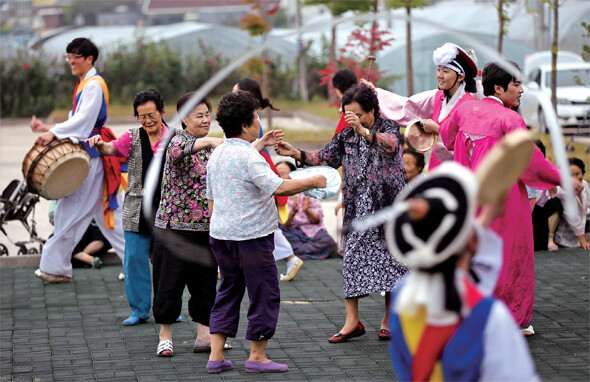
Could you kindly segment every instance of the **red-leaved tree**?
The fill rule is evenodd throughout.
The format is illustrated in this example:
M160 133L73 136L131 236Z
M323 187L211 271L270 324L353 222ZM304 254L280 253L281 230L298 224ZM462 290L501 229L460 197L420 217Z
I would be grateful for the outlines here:
M361 28L353 30L349 36L346 44L339 51L340 55L337 59L337 64L329 62L326 67L318 72L321 77L320 87L326 85L330 88L330 97L334 98L333 106L338 106L338 100L331 85L332 79L335 73L339 70L345 68L350 68L356 74L357 78L366 78L370 77L370 81L375 83L380 79L385 71L379 71L374 63L369 74L368 69L368 57L374 55L385 47L390 45L394 38L389 36L391 33L385 30L379 30L379 23L373 23L369 29Z

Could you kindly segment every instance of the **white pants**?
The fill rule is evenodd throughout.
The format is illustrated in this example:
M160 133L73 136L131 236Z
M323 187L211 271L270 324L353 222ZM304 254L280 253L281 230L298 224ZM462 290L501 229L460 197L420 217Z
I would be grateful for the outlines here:
M123 263L125 243L122 226L122 205L120 193L118 197L121 206L114 212L115 229L106 229L104 225L103 202L103 166L101 157L91 158L91 166L88 176L82 185L72 194L64 198L57 200L54 215L54 234L44 245L40 262L40 268L43 272L61 276L72 277L72 270L71 259L73 250L82 237L93 217L104 236L109 242Z
M273 253L275 261L282 260L280 259L285 259L293 255L293 250L289 242L285 237L280 228L277 228L274 234L274 243L275 247Z

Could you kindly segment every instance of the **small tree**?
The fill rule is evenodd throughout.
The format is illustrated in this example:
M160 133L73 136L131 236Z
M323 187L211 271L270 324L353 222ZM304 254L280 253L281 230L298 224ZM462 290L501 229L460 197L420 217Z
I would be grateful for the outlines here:
M339 50L341 54L336 63L329 62L326 67L319 72L321 77L320 86L327 85L330 89L330 95L336 95L331 87L331 82L334 75L340 68L351 68L359 79L369 75L372 81L377 82L382 76L384 72L378 71L374 65L370 73L367 73L367 57L381 50L386 46L389 46L393 38L387 37L390 33L385 30L379 30L379 23L373 23L370 29L356 29L351 32L344 47ZM336 99L333 104L337 105Z
M412 8L422 8L425 4L425 0L385 0L386 6L391 9L405 8L407 17L406 26L406 65L407 87L408 97L414 93L413 86L412 52L411 22L410 20Z

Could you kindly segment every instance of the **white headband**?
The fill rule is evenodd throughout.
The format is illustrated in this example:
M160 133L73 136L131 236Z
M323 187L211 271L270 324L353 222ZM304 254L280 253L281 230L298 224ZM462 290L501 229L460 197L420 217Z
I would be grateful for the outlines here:
M449 43L445 43L444 45L436 49L433 53L433 60L434 64L438 66L442 66L453 70L459 74L465 75L465 72L462 66L455 60L459 54L459 50L457 46L453 44Z

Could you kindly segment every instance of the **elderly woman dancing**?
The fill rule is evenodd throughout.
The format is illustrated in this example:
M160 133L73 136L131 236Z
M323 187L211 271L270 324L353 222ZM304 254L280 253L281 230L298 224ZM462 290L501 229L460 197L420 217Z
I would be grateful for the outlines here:
M265 350L269 339L274 335L280 307L280 291L276 264L273 256L274 242L273 237L278 225L278 216L274 195L290 195L313 188L326 186L326 178L318 175L303 179L283 179L274 173L252 143L258 138L259 127L256 111L260 104L250 92L239 91L223 96L218 107L217 119L227 138L213 153L207 167L207 196L211 213L210 238L211 249L219 265L221 276L221 281L211 314L210 325L212 351L206 367L209 373L218 373L232 368L232 362L223 359L223 346L227 337L236 337L238 327L240 303L247 288L250 301L246 339L251 341L250 355L245 364L246 372L288 372L288 366L274 362L266 358ZM282 138L282 132L271 131L262 138L264 145L277 144ZM274 138L265 141L265 136Z
M124 326L131 326L144 323L148 320L151 306L151 275L149 261L151 247L153 239L152 227L154 218L144 218L142 211L142 205L144 188L144 178L153 157L161 148L160 143L167 133L167 127L163 120L164 112L164 103L159 93L153 89L147 89L136 94L133 101L134 114L142 125L129 130L118 138L110 142L104 142L99 134L86 140L91 147L95 146L101 155L122 157L127 159L129 180L125 196L123 211L123 226L125 238L125 256L124 260L125 286L126 295L132 312L130 316L122 322Z
M206 168L209 158L215 147L222 143L222 138L207 137L211 121L210 113L211 105L207 98L201 100L182 121L184 129L171 140L166 153L166 162L162 182L161 200L155 219L155 233L153 257L154 303L153 312L156 323L160 324L159 343L156 356L173 356L172 325L181 312L183 289L187 286L191 295L188 304L190 316L197 324L197 338L193 348L193 352L206 352L210 351L209 334L209 319L215 296L217 279L217 266L209 247L209 213L206 198ZM177 101L177 111L190 99L194 93L186 93Z
M344 225L350 225L354 219L362 219L391 204L407 182L402 156L399 127L395 121L381 119L376 92L368 85L359 83L346 91L342 99L343 110L346 121L352 128L345 129L320 151L306 152L295 148L287 142L282 142L276 147L279 155L290 156L304 166L327 165L336 168L343 167L343 190L345 210ZM341 330L328 340L332 343L339 343L365 334L365 329L359 318L358 299L374 292L386 292L385 301L385 310L378 338L387 340L391 338L389 327L388 305L390 292L402 276L407 273L407 268L396 261L386 248L383 226L362 232L351 231L346 236L343 263L343 284L346 312L346 321Z

